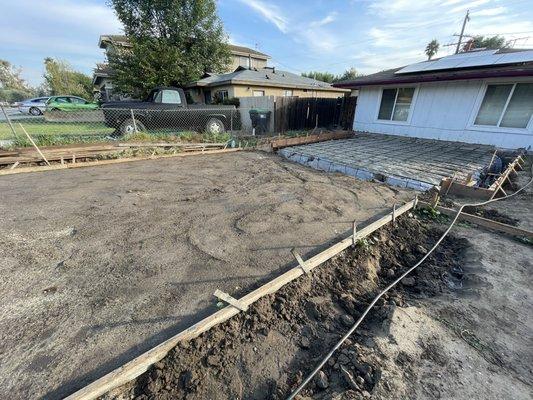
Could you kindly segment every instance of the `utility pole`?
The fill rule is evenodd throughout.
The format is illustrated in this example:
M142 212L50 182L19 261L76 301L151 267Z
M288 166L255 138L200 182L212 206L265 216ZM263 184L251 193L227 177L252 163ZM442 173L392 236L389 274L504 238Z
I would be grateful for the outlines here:
M459 38L456 49L455 54L458 54L460 49L461 44L465 29L467 21L469 21L469 10L467 10L463 23L460 35L459 34Z

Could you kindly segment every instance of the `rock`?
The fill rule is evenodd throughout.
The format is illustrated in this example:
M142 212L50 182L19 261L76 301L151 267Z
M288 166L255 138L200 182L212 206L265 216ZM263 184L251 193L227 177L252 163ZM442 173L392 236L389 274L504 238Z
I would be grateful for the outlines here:
M327 376L323 371L319 371L315 378L315 382L317 386L321 389L326 389L329 385L328 377Z
M387 269L386 274L387 277L392 278L395 276L395 272L394 269L390 268L391 269Z
M304 349L308 349L310 346L310 340L306 337L302 337L300 341L300 347Z
M341 316L341 321L344 326L349 327L353 326L355 322L354 318L351 316L347 314L345 314Z
M361 392L363 393L362 394L363 398L371 398L371 394L367 391L365 390Z
M337 357L337 362L344 365L345 364L349 363L350 361L347 355L343 354L340 354L338 358Z
M401 282L404 286L412 287L413 286L417 283L416 282L414 277L406 277L402 279Z
M368 373L369 375L371 372L371 367L368 365L358 362L353 362L354 367L355 367L360 374L365 375Z
M365 381L361 376L357 376L355 379L357 384L361 386L364 386L365 382Z
M163 370L165 366L165 364L164 363L160 361L160 362L155 363L154 366L156 369Z
M417 251L422 254L427 254L428 252L428 250L424 247L421 245L417 245L416 248Z
M216 356L211 355L207 357L207 364L215 367L219 365L219 361Z
M344 366L341 366L341 373L345 381L351 389L356 390L360 390L360 389L357 384L352 375Z

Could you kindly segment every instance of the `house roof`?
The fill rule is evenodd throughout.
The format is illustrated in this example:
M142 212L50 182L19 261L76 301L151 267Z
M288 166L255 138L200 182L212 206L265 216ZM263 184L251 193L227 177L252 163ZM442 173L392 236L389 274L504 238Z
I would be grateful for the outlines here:
M302 89L315 90L335 91L340 92L344 91L343 89L335 88L331 84L302 76L285 71L278 70L274 68L268 67L261 69L247 69L239 66L233 73L219 74L207 74L201 79L187 86L190 87L214 87L223 85L242 84L253 86L261 86Z
M99 39L99 48L106 49L109 44L113 43L117 44L121 46L127 47L131 46L129 40L126 35L101 35ZM242 46L232 45L234 44L228 44L230 51L233 55L239 55L246 56L250 55L256 58L267 60L270 56L257 50Z
M363 86L384 85L460 80L475 79L508 77L533 76L533 52L528 49L501 49L497 51L490 51L492 59L487 57L487 51L472 54L470 61L450 67L445 66L455 64L453 56L444 57L437 59L386 70L373 74L359 77L353 80L338 82L334 86L338 87L355 89ZM498 60L502 59L501 55L512 54L516 55L514 62L504 63L494 63L494 57Z

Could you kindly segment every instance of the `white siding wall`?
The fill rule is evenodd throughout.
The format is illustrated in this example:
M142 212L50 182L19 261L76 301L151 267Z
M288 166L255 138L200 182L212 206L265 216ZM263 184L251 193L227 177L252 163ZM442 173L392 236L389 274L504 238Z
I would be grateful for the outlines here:
M469 81L456 81L420 84L416 85L417 89L411 109L411 114L408 122L378 121L377 116L381 95L382 87L363 87L359 92L353 130L379 133L472 143L490 144L503 148L516 148L523 147L532 149L533 145L533 127L531 123L526 130L516 130L501 128L483 128L471 126L473 119L477 112L483 93L484 86L488 83L513 82L517 80L487 80L473 80Z

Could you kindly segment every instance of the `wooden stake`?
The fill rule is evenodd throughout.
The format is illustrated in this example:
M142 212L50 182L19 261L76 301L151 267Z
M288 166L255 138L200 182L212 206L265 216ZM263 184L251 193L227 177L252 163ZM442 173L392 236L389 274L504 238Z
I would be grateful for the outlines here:
M137 131L137 127L135 117L133 111L133 109L130 109L132 119L134 127L134 133L135 133L139 132Z
M352 235L353 239L353 245L355 246L357 241L356 234L357 236L357 231L356 222L354 219L353 224L353 231Z
M296 250L294 247L291 251L291 252L295 258L302 269L306 274L310 272L311 269L308 267L302 258Z
M74 153L72 156L72 164L75 164L76 162L76 157Z
M241 311L246 311L248 310L248 306L243 304L238 300L234 298L228 294L217 289L214 293L214 295L218 298L235 307Z
M395 225L396 223L396 203L393 204L392 215L392 224Z
M10 170L12 170L16 168L19 164L19 161L16 161L10 168Z
M52 166L51 165L48 161L44 155L35 143L31 137L22 125L20 122L19 125L27 137L28 139L34 147L45 162L48 166Z

